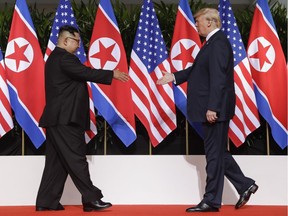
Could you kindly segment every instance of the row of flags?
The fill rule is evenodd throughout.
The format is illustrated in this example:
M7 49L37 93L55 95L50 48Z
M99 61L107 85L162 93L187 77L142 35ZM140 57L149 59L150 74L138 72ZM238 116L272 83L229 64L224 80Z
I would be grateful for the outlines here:
M134 142L137 136L135 126L135 115L140 120L147 130L152 145L156 146L177 127L176 122L176 106L187 118L187 83L177 86L170 84L160 86L155 84L157 79L162 78L162 70L169 72L176 72L191 66L201 47L200 39L195 26L195 22L187 0L180 0L174 30L170 55L167 51L153 4L152 0L144 0L142 7L132 51L130 64L128 68L124 46L118 26L110 0L100 0L95 19L93 31L87 57L82 42L76 54L82 63L92 67L112 70L117 68L129 74L131 79L126 83L114 80L110 86L93 83L87 83L90 96L90 131L86 131L86 139L87 143L97 133L94 106L97 110L99 115L102 115L122 142L127 146ZM267 0L257 0L246 53L229 0L220 0L218 7L219 13L222 23L222 30L230 41L234 54L234 65L236 100L235 116L230 122L229 137L236 146L240 146L245 140L248 135L260 126L258 110L270 126L273 138L282 149L287 146L288 127L287 118L287 67L284 55L271 14ZM15 7L4 63L2 52L0 52L0 137L13 128L12 114L10 104L15 114L15 118L37 148L45 141L45 131L37 125L45 104L44 83L44 63L56 45L59 29L63 24L69 24L78 28L70 0L60 0L55 17L47 49L43 58L35 30L25 0L17 0ZM200 136L202 136L201 128L199 124L191 122L187 119Z

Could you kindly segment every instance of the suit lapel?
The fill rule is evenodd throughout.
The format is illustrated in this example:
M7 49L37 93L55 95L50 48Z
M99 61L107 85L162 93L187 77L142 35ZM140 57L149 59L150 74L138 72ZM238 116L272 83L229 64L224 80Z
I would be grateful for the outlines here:
M200 59L203 54L208 47L209 49L210 44L213 43L214 39L217 38L221 30L218 31L209 38L209 40L205 42L201 48L193 64L194 66L197 62L199 58Z

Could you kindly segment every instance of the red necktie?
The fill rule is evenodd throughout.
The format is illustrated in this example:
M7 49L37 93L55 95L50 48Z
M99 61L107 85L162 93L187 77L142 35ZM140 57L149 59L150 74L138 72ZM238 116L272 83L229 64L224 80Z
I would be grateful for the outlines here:
M202 44L202 48L206 43L206 40L205 38Z

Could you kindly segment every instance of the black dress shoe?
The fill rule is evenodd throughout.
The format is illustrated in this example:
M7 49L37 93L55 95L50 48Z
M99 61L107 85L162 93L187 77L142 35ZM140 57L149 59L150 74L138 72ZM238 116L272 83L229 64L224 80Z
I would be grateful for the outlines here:
M97 211L102 210L108 208L112 206L112 204L108 202L104 202L101 200L96 200L96 201L85 203L83 203L83 211L86 212Z
M59 203L57 207L58 208L52 208L46 207L36 206L36 211L55 211L64 210L64 207Z
M238 209L243 206L247 203L252 193L254 194L258 189L258 187L255 183L251 185L245 192L241 194L239 199L235 206L236 209Z
M197 206L188 208L187 207L186 212L218 212L219 210L218 208L212 207L207 204L203 202L200 202Z

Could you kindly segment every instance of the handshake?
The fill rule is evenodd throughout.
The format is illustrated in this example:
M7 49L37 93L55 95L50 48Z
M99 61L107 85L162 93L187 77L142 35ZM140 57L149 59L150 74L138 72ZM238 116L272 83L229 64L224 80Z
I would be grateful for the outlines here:
M167 84L175 80L174 75L173 73L169 73L164 71L161 72L164 74L162 78L158 79L156 83L158 85L162 85ZM119 70L120 69L116 69L114 70L113 71L113 78L114 78L120 81L124 82L128 81L130 77L129 78L129 74L126 73Z

